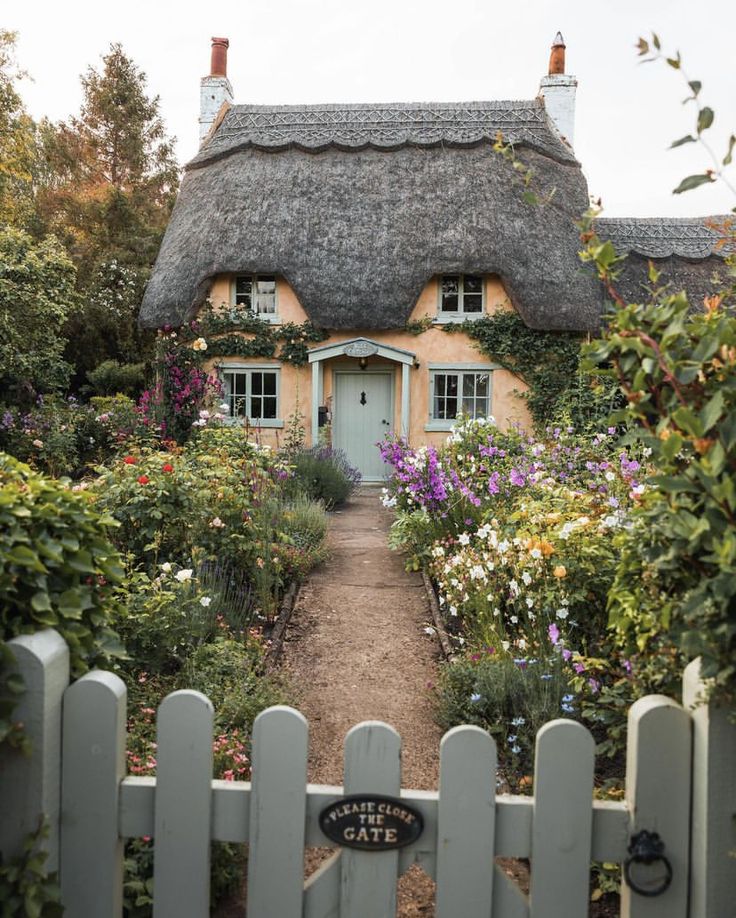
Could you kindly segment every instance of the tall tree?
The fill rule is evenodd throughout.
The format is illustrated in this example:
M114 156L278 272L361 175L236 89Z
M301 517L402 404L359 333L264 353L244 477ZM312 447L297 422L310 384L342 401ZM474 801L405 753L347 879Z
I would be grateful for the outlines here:
M16 85L24 74L16 67L15 56L16 33L0 29L0 223L29 228L34 219L34 174L38 167L36 126L26 111Z
M83 306L71 316L67 329L69 340L67 355L77 369L77 382L84 381L84 374L109 357L129 362L139 359L149 342L138 332L136 322L139 303L171 211L178 186L179 175L171 138L167 137L158 97L148 98L145 75L125 53L120 44L113 44L102 60L102 70L89 67L81 79L85 97L78 117L54 125L47 123L41 126L49 179L39 195L39 206L49 230L53 230L64 241L76 265Z
M27 233L17 228L5 226L0 228L0 392L18 402L34 397L36 392L46 392L66 388L71 368L62 357L65 342L61 333L69 314L76 305L75 278L74 266L63 248L52 235L39 242Z

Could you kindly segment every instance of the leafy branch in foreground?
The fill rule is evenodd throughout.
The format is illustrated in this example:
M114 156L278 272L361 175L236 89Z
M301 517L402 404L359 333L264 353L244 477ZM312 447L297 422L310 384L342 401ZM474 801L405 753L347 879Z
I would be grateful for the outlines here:
M675 195L721 180L736 197L736 188L723 171L732 164L734 149L736 145L736 134L730 134L725 155L720 159L704 135L712 126L715 120L715 113L713 109L703 104L701 100L702 82L689 77L682 65L682 59L679 51L670 57L662 51L660 39L656 33L651 34L651 43L640 36L636 46L643 63L662 61L680 73L687 86L689 93L682 104L694 103L696 110L694 133L685 135L672 143L670 148L676 148L691 143L699 143L706 152L713 164L713 168L685 177L673 191Z

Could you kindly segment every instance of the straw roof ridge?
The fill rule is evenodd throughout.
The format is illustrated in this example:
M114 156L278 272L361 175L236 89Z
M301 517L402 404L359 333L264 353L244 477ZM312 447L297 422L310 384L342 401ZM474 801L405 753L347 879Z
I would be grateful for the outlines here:
M411 145L422 147L445 146L469 146L495 140L500 133L506 143L532 148L562 162L576 162L572 151L562 140L549 120L542 99L525 101L509 101L438 103L338 104L276 106L238 105L230 107L220 125L187 167L193 170L227 154L250 147L273 152L294 148L307 152L318 152L333 147L347 152L371 148L388 151Z

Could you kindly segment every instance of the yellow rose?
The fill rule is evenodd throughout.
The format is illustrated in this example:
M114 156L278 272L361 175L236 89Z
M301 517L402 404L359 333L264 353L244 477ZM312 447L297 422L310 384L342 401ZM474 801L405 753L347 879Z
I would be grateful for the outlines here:
M553 573L554 577L561 579L565 578L567 573L566 569L563 565L559 565L554 568Z

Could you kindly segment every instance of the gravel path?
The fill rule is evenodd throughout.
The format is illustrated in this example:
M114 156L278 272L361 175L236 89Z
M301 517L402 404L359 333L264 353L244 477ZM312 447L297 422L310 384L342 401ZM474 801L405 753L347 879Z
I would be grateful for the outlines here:
M347 731L362 720L379 719L391 724L402 736L402 786L423 789L437 788L440 732L434 721L428 686L436 678L437 650L435 640L422 631L431 616L420 575L405 573L402 558L388 549L387 536L392 514L382 508L376 488L362 488L341 511L331 514L330 534L331 560L312 574L300 592L284 644L283 665L297 694L296 703L310 723L309 781L316 783L342 784L342 745ZM433 915L433 883L420 869L412 868L399 882L399 917L404 918ZM312 870L323 856L315 853L308 861L308 870Z

